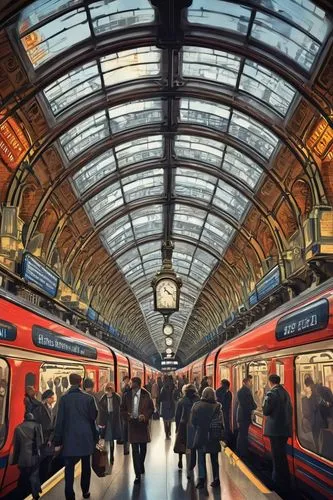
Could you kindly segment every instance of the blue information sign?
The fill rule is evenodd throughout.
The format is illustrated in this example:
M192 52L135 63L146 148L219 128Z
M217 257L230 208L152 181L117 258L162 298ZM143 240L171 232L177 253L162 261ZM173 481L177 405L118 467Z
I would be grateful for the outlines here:
M88 308L87 315L88 319L90 319L92 321L97 321L98 314L93 308L89 307Z
M252 307L258 303L257 291L255 289L248 297L249 308L250 307Z
M276 288L280 285L281 282L279 266L276 266L260 280L256 286L257 296L259 301L266 297L268 295Z
M26 253L23 257L22 274L23 278L28 282L32 283L38 287L46 293L52 297L56 296L58 288L59 279L57 275L49 269L36 258L30 254Z
M14 341L15 340L17 335L17 331L16 326L6 321L2 320L0 320L0 340Z

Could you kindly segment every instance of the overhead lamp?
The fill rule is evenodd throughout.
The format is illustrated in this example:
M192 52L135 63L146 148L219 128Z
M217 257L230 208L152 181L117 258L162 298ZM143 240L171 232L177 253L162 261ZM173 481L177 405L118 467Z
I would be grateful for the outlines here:
M163 333L165 336L169 336L173 334L174 330L174 328L172 324L168 323L164 323L163 328Z

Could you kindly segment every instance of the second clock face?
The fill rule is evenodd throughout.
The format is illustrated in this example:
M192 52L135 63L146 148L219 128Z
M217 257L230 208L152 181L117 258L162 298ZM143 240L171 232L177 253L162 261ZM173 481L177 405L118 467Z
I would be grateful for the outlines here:
M172 335L173 331L173 326L170 324L165 324L163 327L163 333L166 335Z
M173 342L172 338L169 337L165 339L166 346L172 346Z
M177 303L177 284L172 280L167 278L159 281L156 286L156 303L157 309L164 309L169 310L176 309Z

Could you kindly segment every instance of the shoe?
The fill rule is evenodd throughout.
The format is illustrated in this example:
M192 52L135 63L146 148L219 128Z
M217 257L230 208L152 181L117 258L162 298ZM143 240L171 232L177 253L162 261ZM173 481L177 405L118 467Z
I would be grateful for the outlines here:
M87 499L85 498L90 498L90 492L86 492L88 493L83 493L82 497L83 495L83 498Z
M219 487L220 485L220 481L219 479L215 479L210 485L212 487Z
M140 484L141 482L141 478L138 476L137 476L134 481L134 484Z
M199 489L203 489L205 485L205 480L203 479L199 479L196 485L196 488Z
M178 468L181 469L183 468L183 465L181 460L179 460L178 464Z

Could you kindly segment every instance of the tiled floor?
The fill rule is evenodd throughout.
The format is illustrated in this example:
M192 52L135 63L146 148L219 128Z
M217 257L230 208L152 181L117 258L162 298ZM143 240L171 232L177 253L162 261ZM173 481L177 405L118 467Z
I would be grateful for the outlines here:
M277 499L275 494L262 494L238 468L230 464L228 459L224 454L220 454L221 474L220 472L221 488L213 490L209 485L211 481L210 459L207 459L208 471L208 488L200 491L195 489L196 473L194 481L188 481L185 470L177 470L178 456L173 451L174 432L172 440L165 440L162 421L158 422L152 422L152 441L149 445L145 465L146 473L141 482L141 486L133 486L134 474L131 455L123 456L123 446L117 445L115 453L115 461L111 475L99 479L92 472L91 491L91 500L109 500L113 499L126 500L168 500L201 499L246 500L259 500L264 498ZM63 481L42 497L48 500L59 500L64 498L64 483ZM75 481L76 498L81 500L80 482L78 477Z

